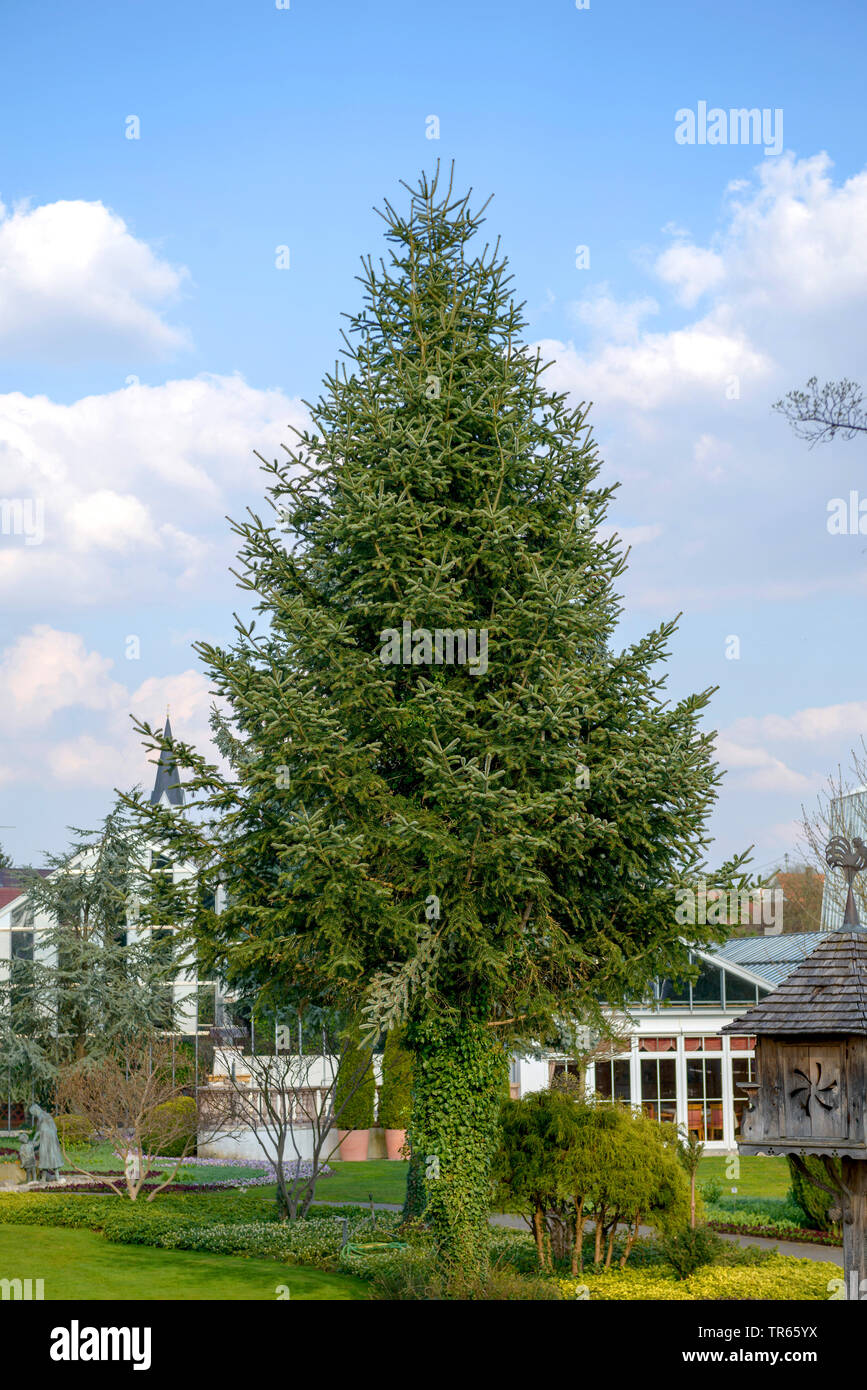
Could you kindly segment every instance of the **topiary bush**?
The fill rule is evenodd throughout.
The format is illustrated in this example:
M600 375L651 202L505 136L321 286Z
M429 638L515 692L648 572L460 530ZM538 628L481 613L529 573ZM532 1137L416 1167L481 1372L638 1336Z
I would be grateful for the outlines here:
M387 1034L382 1063L383 1071L379 1102L379 1123L383 1128L404 1130L409 1126L413 1070L412 1055L403 1044L401 1031L395 1027Z
M362 1044L359 1038L357 1028L352 1028L344 1036L335 1091L335 1124L339 1130L363 1130L371 1128L374 1122L375 1098L375 1080L370 1047Z
M64 1150L81 1148L87 1146L90 1142L92 1137L89 1124L84 1116L72 1113L62 1113L55 1116L55 1121L61 1146Z
M142 1133L141 1140L144 1152L172 1158L195 1154L197 1131L197 1110L195 1101L191 1097L181 1096L163 1103L155 1107L151 1116L149 1133Z

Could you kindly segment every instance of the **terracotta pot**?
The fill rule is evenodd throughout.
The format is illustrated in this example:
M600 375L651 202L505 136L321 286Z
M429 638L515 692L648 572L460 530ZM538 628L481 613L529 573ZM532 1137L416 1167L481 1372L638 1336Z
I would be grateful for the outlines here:
M362 1161L367 1160L370 1133L370 1129L345 1131L338 1130L340 1160L345 1162Z
M387 1156L389 1160L402 1160L404 1155L400 1152L406 1141L406 1130L385 1128L385 1137Z

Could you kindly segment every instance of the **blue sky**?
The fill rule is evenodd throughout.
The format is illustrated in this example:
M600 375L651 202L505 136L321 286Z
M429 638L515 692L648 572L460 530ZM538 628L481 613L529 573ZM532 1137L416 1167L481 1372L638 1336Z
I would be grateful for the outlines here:
M710 718L728 774L714 822L721 854L754 841L759 865L795 848L795 820L867 725L863 652L845 653L846 637L863 614L866 540L826 532L827 500L867 485L863 445L854 440L809 452L770 411L770 402L811 375L866 379L867 237L863 77L853 57L864 50L867 14L860 5L736 4L539 3L309 3L98 3L41 11L7 0L3 21L4 76L0 103L0 498L44 499L44 542L0 533L0 742L0 837L20 860L63 846L65 824L97 821L112 791L147 775L126 729L129 709L158 720L168 699L180 733L203 732L208 696L188 644L193 637L227 638L235 595L226 571L233 550L224 515L258 503L262 491L251 449L273 452L335 361L343 312L358 304L358 256L383 250L376 204L439 160L455 160L457 182L493 199L487 225L509 254L531 341L544 343L558 386L590 400L608 476L623 481L611 520L632 544L624 640L683 609L671 665L671 693L719 684ZM680 145L674 139L676 110L718 105L783 111L783 151L774 158L755 145ZM274 266L280 245L290 247L290 269ZM589 247L589 268L576 268L576 246ZM730 635L740 638L739 659L725 657ZM140 139L125 138L130 116L140 120ZM439 139L426 139L430 115L439 118ZM131 634L141 655L125 657Z

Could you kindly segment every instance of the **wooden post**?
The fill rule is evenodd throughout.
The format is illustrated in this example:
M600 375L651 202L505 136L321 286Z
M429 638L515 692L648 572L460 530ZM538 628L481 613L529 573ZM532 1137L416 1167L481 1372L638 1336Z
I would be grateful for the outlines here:
M842 1175L845 1191L842 1203L844 1272L847 1299L860 1300L862 1295L867 1296L867 1161L846 1157L842 1158Z

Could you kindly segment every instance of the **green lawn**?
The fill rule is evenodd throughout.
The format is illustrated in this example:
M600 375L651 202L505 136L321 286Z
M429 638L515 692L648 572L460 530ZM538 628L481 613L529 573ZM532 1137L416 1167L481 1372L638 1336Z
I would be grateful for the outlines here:
M351 1276L282 1264L277 1261L113 1244L94 1232L34 1226L5 1226L0 1226L0 1278L43 1278L45 1301L63 1300L228 1301L276 1300L278 1286L287 1286L291 1300L362 1300L368 1297L367 1284Z
M402 1204L405 1196L407 1164L383 1160L370 1160L363 1162L333 1164L333 1176L322 1179L317 1184L316 1199L320 1201L367 1202L371 1193L375 1202ZM777 1157L747 1157L739 1159L739 1175L736 1179L726 1175L733 1160L723 1155L702 1158L698 1178L700 1184L714 1177L721 1183L723 1195L729 1196L733 1187L739 1196L785 1199L790 1186L789 1170L785 1159Z
M722 1196L732 1196L732 1189L737 1189L736 1195L742 1197L771 1198L785 1199L791 1184L787 1160L782 1157L742 1157L737 1160L723 1156L706 1156L701 1159L698 1177L699 1185L714 1177L722 1185ZM727 1177L727 1171L734 1162L739 1163L739 1177Z
M372 1194L374 1202L404 1204L408 1162L379 1159L360 1162L339 1162L331 1164L333 1174L317 1181L316 1200L342 1202L367 1202Z

